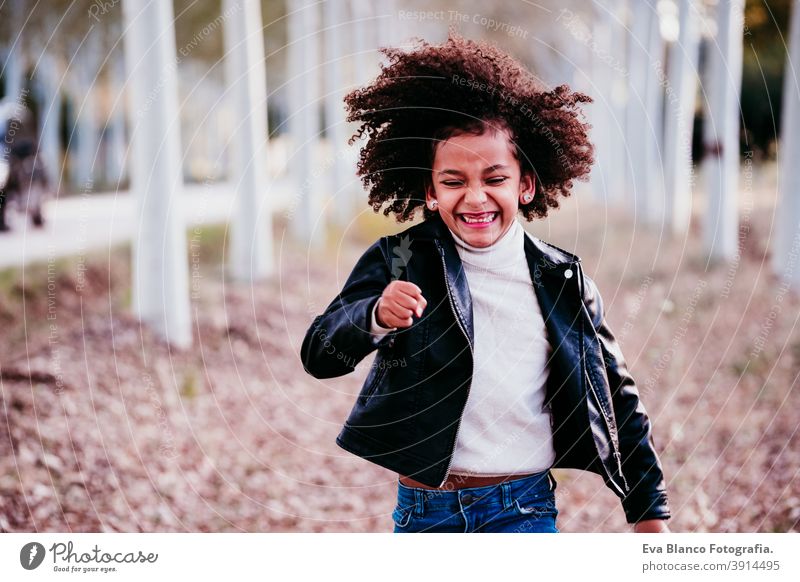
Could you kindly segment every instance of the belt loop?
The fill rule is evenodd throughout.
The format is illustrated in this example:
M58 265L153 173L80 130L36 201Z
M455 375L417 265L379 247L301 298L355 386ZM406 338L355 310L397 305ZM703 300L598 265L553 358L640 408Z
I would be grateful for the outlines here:
M512 506L511 485L509 482L505 481L501 483L502 495L503 508L508 509Z
M550 486L550 490L553 491L556 489L556 481L551 471L548 470L548 479Z
M425 492L419 488L414 488L415 499L415 503L413 513L417 517L422 517L424 514L424 500Z

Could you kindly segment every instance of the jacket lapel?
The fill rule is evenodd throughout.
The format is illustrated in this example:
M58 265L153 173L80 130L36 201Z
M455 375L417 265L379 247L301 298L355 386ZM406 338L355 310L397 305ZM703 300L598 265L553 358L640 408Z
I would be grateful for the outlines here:
M555 354L560 360L575 363L580 362L580 354L573 349L581 345L579 322L581 299L579 284L579 257L545 243L525 232L524 245L531 277ZM471 296L465 272L452 235L442 218L438 215L419 225L415 238L422 239L435 239L439 242L437 246L442 256L448 285L455 308L469 336L470 342L474 346L474 328Z
M431 219L425 222L435 223L430 226L436 227L435 237L437 241L437 246L442 256L448 289L453 301L455 309L468 335L471 346L475 346L472 301L465 272L452 235L443 220L437 215L436 219Z

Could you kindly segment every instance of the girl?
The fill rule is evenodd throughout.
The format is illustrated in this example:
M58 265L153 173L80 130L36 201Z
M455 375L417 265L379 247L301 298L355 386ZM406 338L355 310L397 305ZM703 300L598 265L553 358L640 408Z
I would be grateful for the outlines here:
M490 44L466 40L453 32L441 47L421 42L418 50L380 49L389 58L375 82L346 96L348 120L362 123L353 139L367 135L358 166L372 207L406 222L421 208L425 220L395 235L381 237L359 259L342 290L307 331L300 353L306 371L319 379L347 375L369 352L378 351L356 402L336 441L342 448L398 473L398 496L393 515L395 532L557 532L553 467L571 467L596 472L621 499L627 520L639 532L668 531L665 520L670 517L665 485L648 418L619 347L604 318L602 299L593 281L585 275L579 257L526 233L517 217L541 218L571 191L573 180L587 178L593 159L586 126L579 118L579 104L592 99L563 86L546 91L520 63Z

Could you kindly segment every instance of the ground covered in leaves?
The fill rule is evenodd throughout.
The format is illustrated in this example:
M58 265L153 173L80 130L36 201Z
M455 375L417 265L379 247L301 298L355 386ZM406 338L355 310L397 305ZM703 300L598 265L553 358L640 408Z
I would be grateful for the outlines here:
M125 249L0 273L0 531L110 531L391 532L397 476L340 449L334 441L366 374L366 364L347 377L321 381L305 375L297 354L307 327L339 290L356 259L376 235L345 238L347 242L313 254L277 238L278 273L272 280L254 285L234 284L220 276L221 235L207 230L194 238L200 250L191 256L195 345L186 351L170 349L130 316L129 265ZM766 244L772 228L770 207L753 205L742 224L741 257L732 265L706 265L696 228L687 239L660 240L657 229L633 226L628 217L596 204L571 200L550 219L528 226L535 235L579 254L603 294L608 321L618 337L649 414L668 483L674 531L800 531L800 488L797 477L800 440L798 434L800 334L797 329L800 300L768 267ZM558 528L563 532L629 531L618 499L595 474L557 469Z

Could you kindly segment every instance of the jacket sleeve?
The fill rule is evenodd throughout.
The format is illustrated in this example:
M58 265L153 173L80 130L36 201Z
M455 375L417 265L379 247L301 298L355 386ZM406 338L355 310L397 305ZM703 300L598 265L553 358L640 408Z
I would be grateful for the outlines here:
M369 353L382 345L393 341L394 332L388 332L378 340L371 334L371 318L372 310L385 288L391 281L390 271L382 247L383 237L369 247L356 263L343 288L321 315L316 317L307 331L301 349L301 359L306 372L319 379L342 376L352 372L357 364Z
M671 516L661 464L655 449L650 420L640 399L638 389L628 369L619 345L606 321L602 298L596 285L592 279L584 275L585 286L584 299L598 337L611 390L613 410L617 425L623 475L630 489L622 502L628 524L648 519L667 519Z

